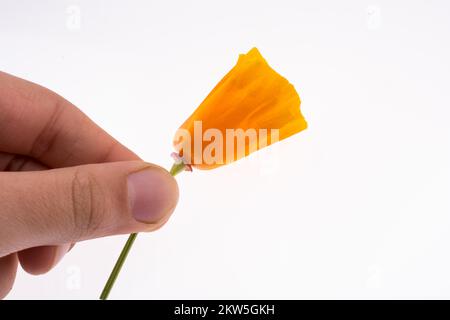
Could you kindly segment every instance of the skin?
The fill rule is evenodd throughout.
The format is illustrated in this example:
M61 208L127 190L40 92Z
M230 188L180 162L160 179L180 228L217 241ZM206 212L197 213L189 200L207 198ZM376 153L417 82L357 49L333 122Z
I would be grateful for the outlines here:
M165 214L154 221L144 222L133 219L125 192L127 176L131 173L148 168L163 171L159 167L141 161L138 156L114 139L68 101L48 89L5 73L0 73L0 298L5 297L13 286L18 265L31 274L38 275L50 271L72 247L78 241L116 234L157 230L166 222L178 199L178 191L175 180L169 182L170 206Z

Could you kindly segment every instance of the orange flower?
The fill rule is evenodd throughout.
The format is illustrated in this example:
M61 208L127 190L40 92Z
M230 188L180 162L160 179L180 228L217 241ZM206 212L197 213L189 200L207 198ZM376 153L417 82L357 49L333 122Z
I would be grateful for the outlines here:
M174 139L174 147L185 163L200 169L212 169L239 159L261 148L288 137L307 128L307 124L300 111L300 99L294 87L283 77L271 68L255 47L246 54L241 54L236 65L229 72L216 86L189 118L181 126Z

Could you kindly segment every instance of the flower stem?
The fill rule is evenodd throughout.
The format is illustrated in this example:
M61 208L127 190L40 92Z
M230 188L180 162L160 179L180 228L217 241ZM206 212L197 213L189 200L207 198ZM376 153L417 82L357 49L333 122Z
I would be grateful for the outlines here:
M107 299L112 288L119 274L122 267L131 248L137 236L137 233L132 233L128 238L116 263L108 279L100 296L101 301L102 300L106 300Z
M120 254L108 279L100 296L100 300L107 300L113 286L121 270L123 265L134 242L137 236L137 233L133 233L129 235L129 236ZM182 162L178 163L174 163L169 173L173 176L175 176L186 169L186 165Z

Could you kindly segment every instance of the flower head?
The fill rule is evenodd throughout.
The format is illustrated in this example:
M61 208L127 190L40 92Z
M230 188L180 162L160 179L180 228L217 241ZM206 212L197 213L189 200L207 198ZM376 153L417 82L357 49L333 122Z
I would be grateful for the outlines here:
M182 124L174 138L174 145L176 150L186 164L191 165L199 169L212 169L239 159L253 152L278 141L286 138L307 128L307 124L300 111L300 99L293 85L271 68L256 48L252 48L247 54L241 54L236 65L229 72L215 87L189 118Z

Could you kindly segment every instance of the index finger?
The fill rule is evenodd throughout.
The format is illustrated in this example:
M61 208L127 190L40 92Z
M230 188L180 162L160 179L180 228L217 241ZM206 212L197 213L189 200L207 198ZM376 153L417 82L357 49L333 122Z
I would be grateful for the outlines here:
M52 168L62 167L92 163L139 159L138 156L121 144L93 122L80 110L72 104L57 94L41 86L5 73L0 72L0 151L29 156Z

